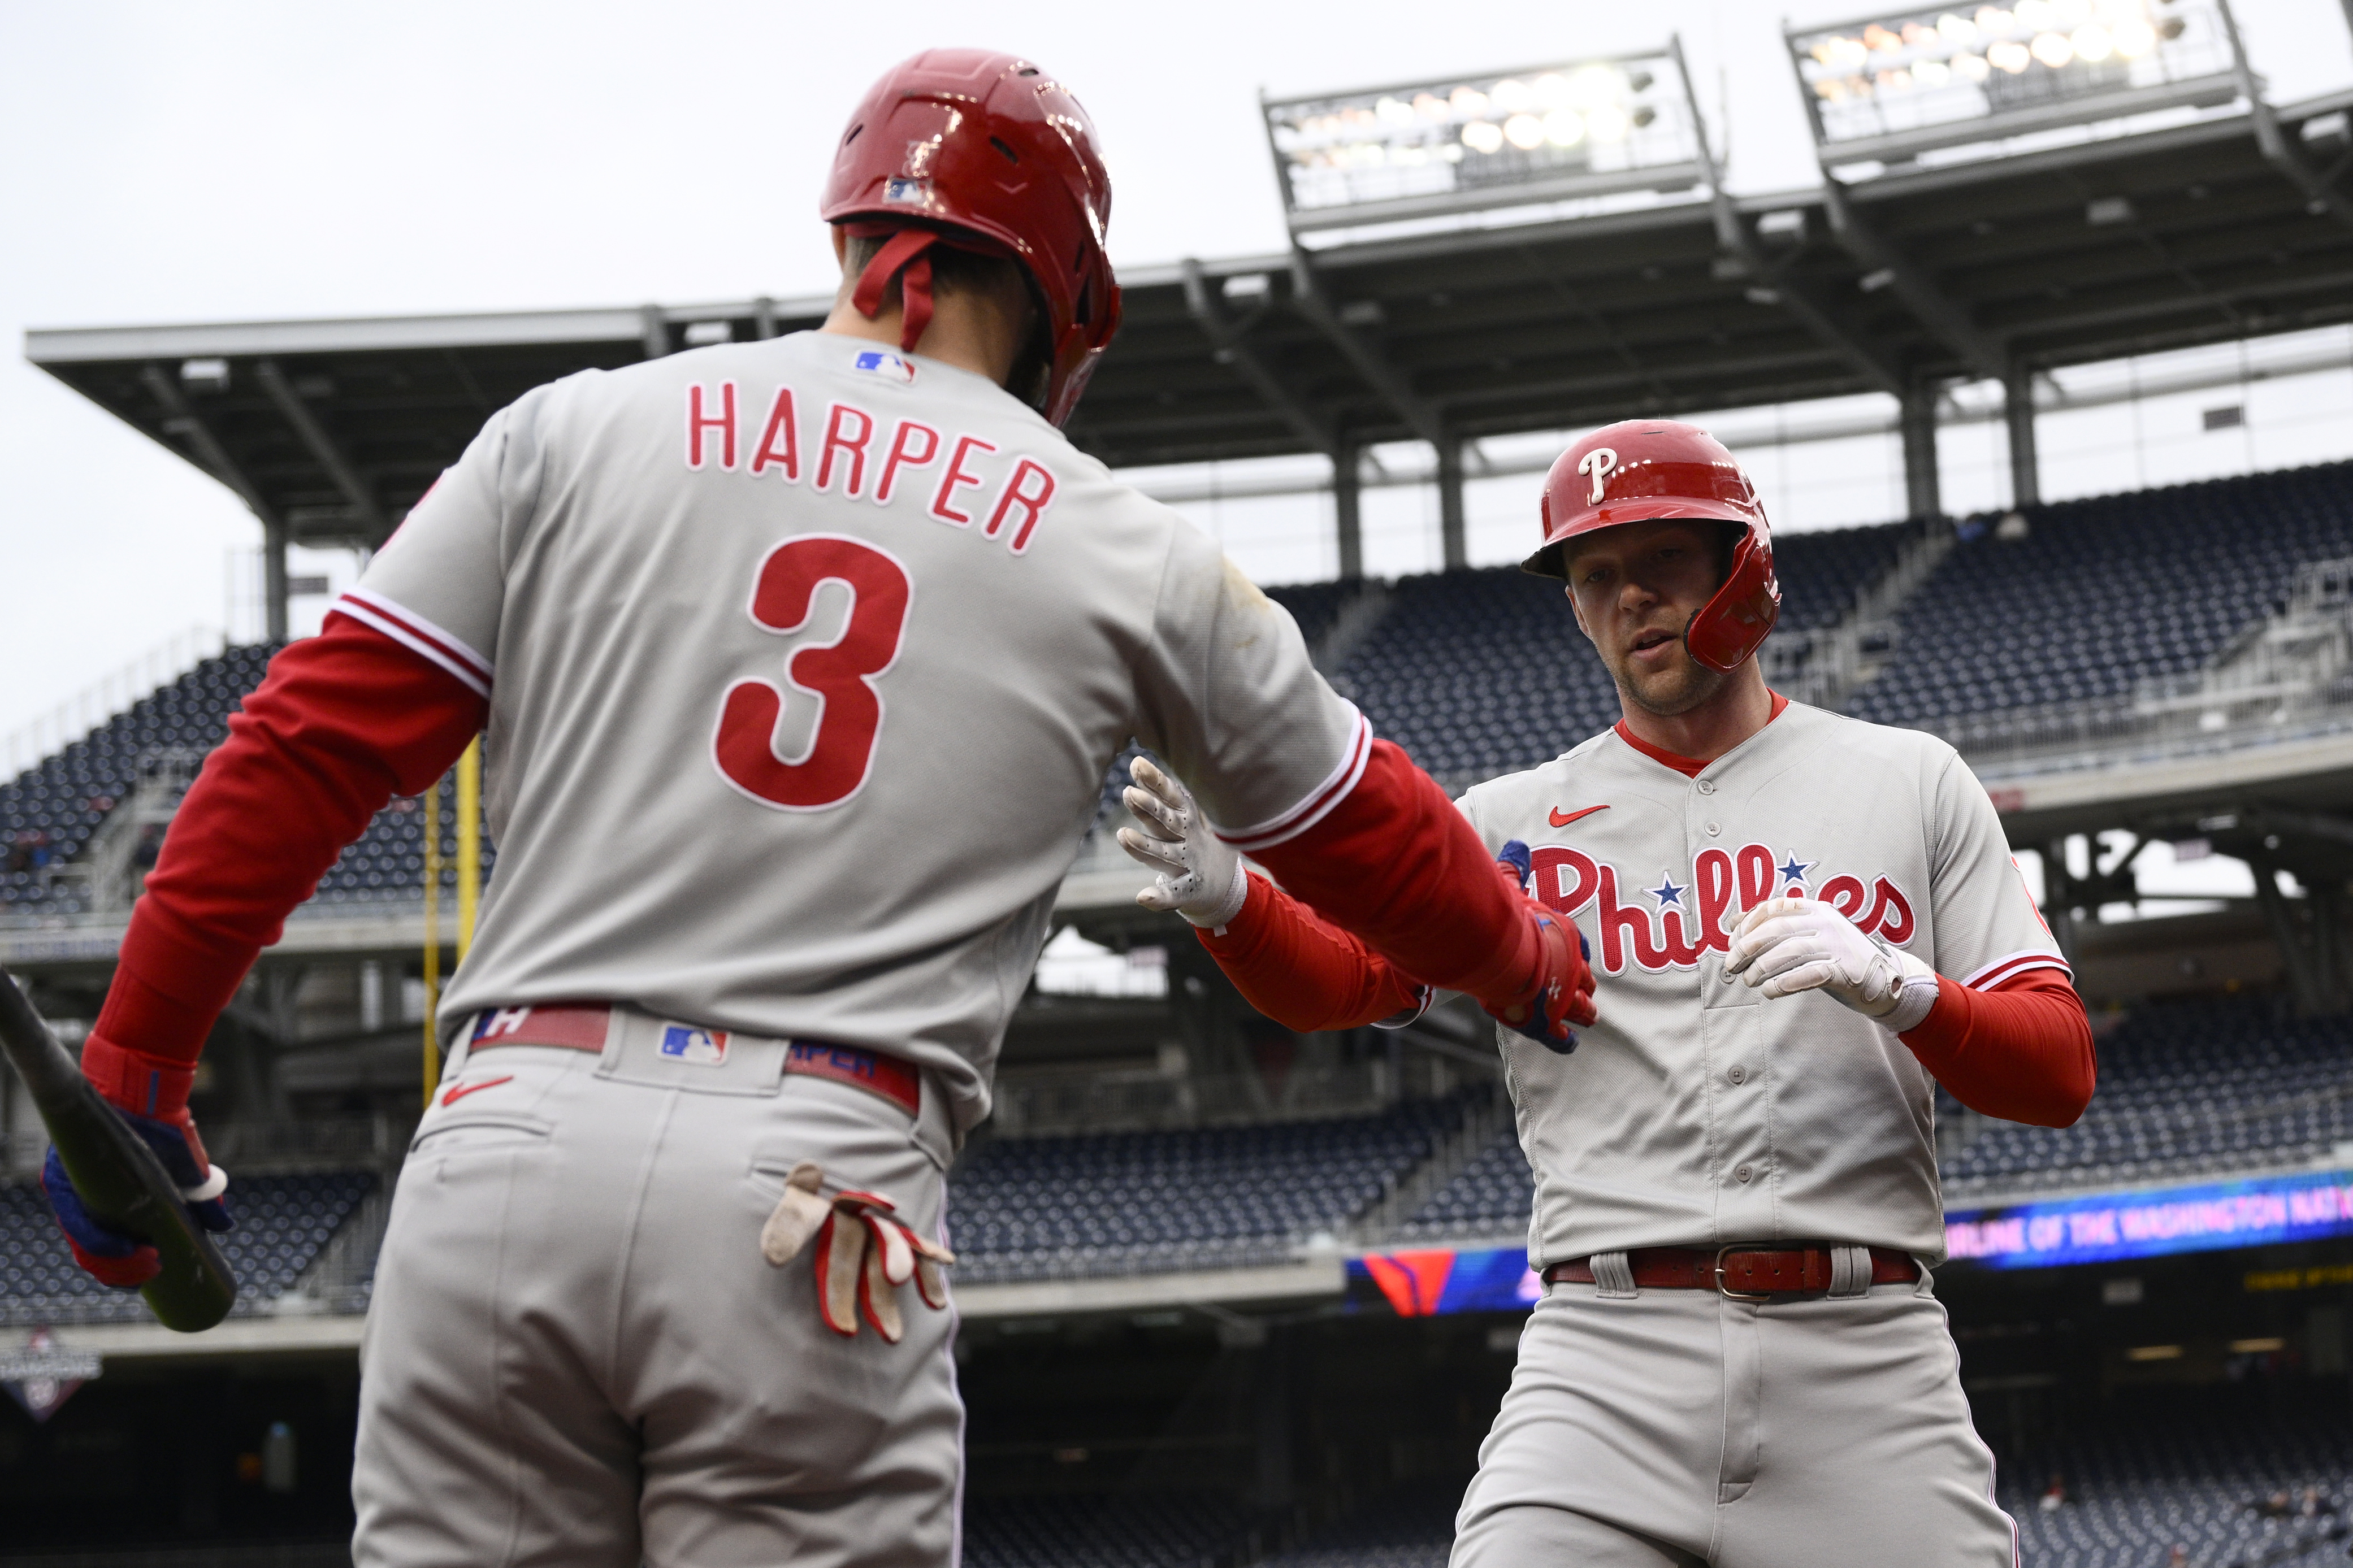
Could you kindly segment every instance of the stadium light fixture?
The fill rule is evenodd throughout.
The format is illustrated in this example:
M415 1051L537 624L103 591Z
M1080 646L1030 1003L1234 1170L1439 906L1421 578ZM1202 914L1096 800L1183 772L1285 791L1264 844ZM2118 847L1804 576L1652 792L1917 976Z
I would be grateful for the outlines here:
M1906 161L1924 151L2177 107L2208 108L2234 100L2241 88L2222 0L2015 0L2015 5L1961 5L1887 13L1835 26L1793 29L1785 34L1823 158L1841 163Z
M1629 190L1691 189L1704 179L1699 124L1675 42L1659 51L1261 102L1289 223L1293 233L1520 205Z

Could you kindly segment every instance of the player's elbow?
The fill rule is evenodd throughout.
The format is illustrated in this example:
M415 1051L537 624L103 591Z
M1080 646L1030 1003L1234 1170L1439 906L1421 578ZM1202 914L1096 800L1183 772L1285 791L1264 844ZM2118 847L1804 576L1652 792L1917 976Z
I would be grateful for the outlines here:
M2074 1125L2087 1110L2095 1090L2096 1069L2094 1046L2086 1026L2061 1069L2053 1072L2045 1085L2037 1113L2021 1119L2035 1124L2062 1130Z

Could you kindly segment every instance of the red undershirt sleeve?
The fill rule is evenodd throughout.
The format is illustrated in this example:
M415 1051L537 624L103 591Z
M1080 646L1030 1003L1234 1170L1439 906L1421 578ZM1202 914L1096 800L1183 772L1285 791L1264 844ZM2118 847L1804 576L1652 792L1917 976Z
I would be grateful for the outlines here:
M1359 783L1326 815L1290 839L1250 852L1294 898L1328 921L1359 936L1368 950L1429 984L1488 999L1514 995L1534 985L1539 959L1535 927L1493 868L1493 856L1443 791L1392 742L1375 741Z
M130 921L108 997L85 1052L85 1068L102 1093L133 1109L182 1102L205 1038L260 951L279 940L284 921L394 794L418 794L439 778L485 721L487 701L443 668L347 616L331 613L321 636L294 643L272 659L266 679L229 721L227 739L208 758L175 816Z
M1252 875L1243 908L1223 927L1198 931L1202 943L1248 1001L1265 1016L1300 1033L1357 1027L1419 1007L1421 999L1419 984L1394 965L1369 952L1359 939L1322 921L1264 878Z
M1990 1116L2033 1125L2066 1127L2078 1120L2092 1098L2097 1071L2094 1047L2084 1004L2059 969L2041 968L2025 972L1989 990L1976 990L1940 975L1937 1002L1922 1024L1900 1037L1932 1076L1967 1107Z

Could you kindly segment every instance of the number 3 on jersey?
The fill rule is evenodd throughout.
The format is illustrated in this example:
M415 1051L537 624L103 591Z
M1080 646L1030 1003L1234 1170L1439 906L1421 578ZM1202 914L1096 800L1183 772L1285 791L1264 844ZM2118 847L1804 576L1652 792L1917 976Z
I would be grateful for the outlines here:
M748 612L754 624L772 635L789 635L807 626L819 584L831 580L848 588L852 600L840 635L830 643L801 645L786 660L786 679L794 688L816 696L821 705L810 744L801 759L786 762L776 754L775 735L786 700L783 689L766 679L748 679L731 684L723 700L713 742L713 761L725 780L758 802L782 810L814 811L838 805L856 795L867 779L883 716L883 703L873 683L897 658L912 590L904 564L889 552L859 539L820 534L790 538L769 551L756 574Z

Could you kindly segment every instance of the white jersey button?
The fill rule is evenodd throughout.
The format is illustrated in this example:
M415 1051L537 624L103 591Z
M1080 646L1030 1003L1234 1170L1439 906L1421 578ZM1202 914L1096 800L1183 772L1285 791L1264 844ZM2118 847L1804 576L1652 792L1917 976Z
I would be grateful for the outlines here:
M1727 1076L1732 1084L1738 1085L1744 1082L1746 1077L1745 1068L1738 1067L1734 1067L1729 1071Z
M1705 825L1705 830L1709 836L1715 837L1720 835L1720 825L1715 822L1710 822Z
M1697 787L1699 793L1703 795L1713 795L1715 791L1715 785L1713 780L1704 778L1698 781Z
M1751 1168L1745 1164L1736 1168L1735 1173L1736 1180L1742 1183L1747 1183L1751 1177Z

